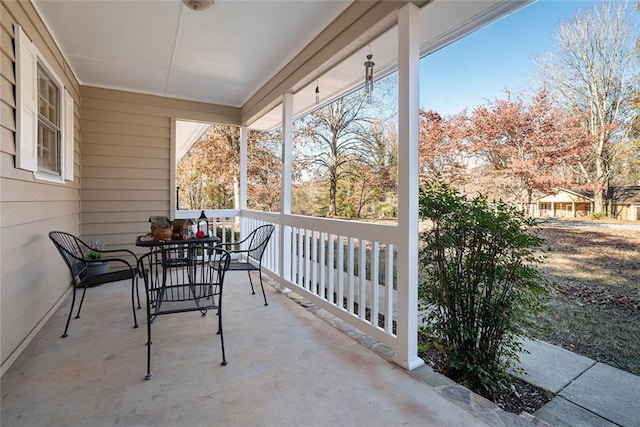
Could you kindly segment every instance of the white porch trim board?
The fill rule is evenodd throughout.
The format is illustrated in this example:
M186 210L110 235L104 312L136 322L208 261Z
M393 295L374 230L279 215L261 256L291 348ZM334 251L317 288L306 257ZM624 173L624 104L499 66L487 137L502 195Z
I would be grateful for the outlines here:
M247 193L248 149L248 127L244 125L240 127L240 190L240 204L239 209L247 209Z
M291 228L285 228L285 216L291 214L292 198L293 147L293 93L289 92L282 95L282 165L280 219L279 217L280 226L277 232L279 238L280 246L278 271L284 280L291 281L291 277L284 266L291 265L291 244L290 240L285 238L287 232Z
M401 239L397 247L398 257L398 315L397 324L398 346L393 361L399 365L411 371L425 362L417 356L417 300L418 278L418 140L420 43L419 8L412 3L408 3L399 10L398 23L398 118L398 226Z

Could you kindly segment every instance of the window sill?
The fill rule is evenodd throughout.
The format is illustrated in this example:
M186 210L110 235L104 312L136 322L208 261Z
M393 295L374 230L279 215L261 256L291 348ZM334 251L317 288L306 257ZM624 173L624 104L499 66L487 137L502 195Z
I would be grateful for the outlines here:
M53 175L41 172L34 172L34 177L36 180L49 182L53 183L64 184L64 179L59 175Z

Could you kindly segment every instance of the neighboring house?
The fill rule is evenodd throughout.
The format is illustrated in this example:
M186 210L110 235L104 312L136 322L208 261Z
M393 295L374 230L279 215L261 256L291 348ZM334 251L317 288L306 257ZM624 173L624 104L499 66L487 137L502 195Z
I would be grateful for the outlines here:
M611 212L611 217L621 220L625 220L636 221L640 220L640 186L622 186L618 187L610 187L608 192L609 208L609 212Z
M593 192L581 192L562 189L554 194L548 194L538 199L535 203L533 211L533 215L539 217L583 217L590 216L592 212L593 200Z
M534 202L532 211L534 216L539 217L565 218L566 217L587 217L591 215L593 211L593 192L563 189L559 189L557 193L545 195ZM640 186L621 186L617 187L611 186L607 195L608 203L608 211L611 212L611 217L620 220L640 220Z

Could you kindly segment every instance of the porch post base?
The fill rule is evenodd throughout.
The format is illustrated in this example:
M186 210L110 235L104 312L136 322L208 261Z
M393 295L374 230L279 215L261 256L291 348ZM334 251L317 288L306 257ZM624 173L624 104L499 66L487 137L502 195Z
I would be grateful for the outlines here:
M424 360L418 357L415 358L409 361L400 359L397 355L397 354L392 357L392 362L401 367L409 371L410 371L421 366L425 364Z

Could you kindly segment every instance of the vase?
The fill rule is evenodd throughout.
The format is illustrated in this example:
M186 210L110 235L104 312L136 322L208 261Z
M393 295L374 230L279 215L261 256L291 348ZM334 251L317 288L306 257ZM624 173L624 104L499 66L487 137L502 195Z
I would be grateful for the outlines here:
M157 228L155 229L153 234L155 239L158 240L171 240L172 238L173 233L173 229L170 227L166 228Z
M109 270L109 263L105 262L101 262L99 263L88 263L87 266L87 275L92 276L107 273Z

